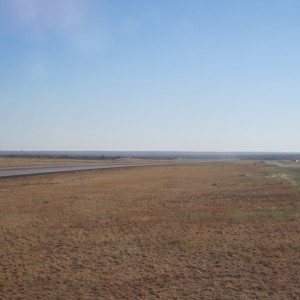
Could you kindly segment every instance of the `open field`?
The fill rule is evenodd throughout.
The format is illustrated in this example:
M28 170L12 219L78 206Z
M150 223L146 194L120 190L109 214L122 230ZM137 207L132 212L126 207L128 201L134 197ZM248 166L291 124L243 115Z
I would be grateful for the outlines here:
M0 167L4 167L25 166L30 166L47 165L74 164L85 163L94 162L101 163L101 162L105 163L106 161L111 163L113 161L111 160L89 160L79 159L49 158L44 158L24 157L0 157Z
M76 164L101 163L105 164L118 163L137 163L142 162L140 163L147 162L145 163L152 162L164 162L164 161L168 162L170 160L159 160L149 159L127 158L103 159L82 159L60 158L55 158L39 157L41 158L33 157L8 157L2 156L4 157L0 157L0 167L30 166L51 165L67 165Z
M252 162L243 161L236 163L221 162L187 165L150 167L61 174L0 180L0 299L300 299L300 170L279 168Z

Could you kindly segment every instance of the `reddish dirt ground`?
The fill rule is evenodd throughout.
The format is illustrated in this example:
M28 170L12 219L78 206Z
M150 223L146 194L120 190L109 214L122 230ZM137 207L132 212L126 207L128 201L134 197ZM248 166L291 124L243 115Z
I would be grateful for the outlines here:
M265 166L252 162L223 163L215 163L106 170L0 180L1 217L0 222L0 299L300 299L300 175L297 170L288 170Z

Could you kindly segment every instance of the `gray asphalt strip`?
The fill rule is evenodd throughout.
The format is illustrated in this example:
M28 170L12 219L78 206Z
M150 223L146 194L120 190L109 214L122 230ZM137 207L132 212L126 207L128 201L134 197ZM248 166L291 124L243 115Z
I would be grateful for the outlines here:
M25 176L42 175L47 174L68 172L83 171L103 169L124 168L133 167L152 166L171 165L175 163L122 163L120 164L95 164L73 165L69 165L37 166L15 167L6 167L0 168L0 179Z
M287 163L283 163L276 161L265 161L266 164L279 167L288 168L292 168L297 169L295 168L300 168L300 165L298 164Z

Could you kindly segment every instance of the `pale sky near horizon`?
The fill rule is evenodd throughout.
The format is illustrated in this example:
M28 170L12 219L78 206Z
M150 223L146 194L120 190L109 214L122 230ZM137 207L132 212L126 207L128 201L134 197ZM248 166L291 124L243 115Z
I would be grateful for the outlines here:
M94 150L227 151L267 151L300 152L300 1L292 0L119 0L0 0L0 150Z

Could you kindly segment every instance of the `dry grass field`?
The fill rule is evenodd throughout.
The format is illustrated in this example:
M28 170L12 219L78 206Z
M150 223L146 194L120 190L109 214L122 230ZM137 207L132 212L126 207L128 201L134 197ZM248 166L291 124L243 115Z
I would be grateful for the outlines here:
M220 163L118 169L17 178L0 180L0 299L300 299L300 173L296 170L287 170L252 162Z
M149 162L149 160L135 158L127 158L105 159L82 159L60 158L46 158L42 157L38 158L32 157L0 157L0 167L7 167L24 166L28 166L51 165L62 165L75 164L104 163L102 164L109 163L124 163L145 162ZM151 162L160 162L163 160L151 160Z

